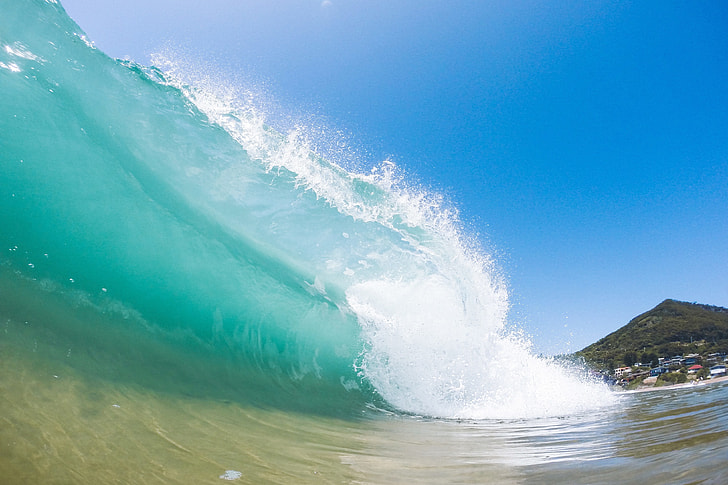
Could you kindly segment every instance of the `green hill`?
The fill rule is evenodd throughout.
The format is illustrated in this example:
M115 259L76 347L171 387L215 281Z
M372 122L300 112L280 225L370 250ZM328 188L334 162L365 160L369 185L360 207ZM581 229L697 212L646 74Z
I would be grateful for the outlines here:
M636 317L623 327L576 353L581 356L592 366L603 369L611 369L640 362L645 363L656 361L658 357L670 357L695 353L703 355L718 352L728 352L728 309L722 307L677 301L669 299L664 301L651 310Z

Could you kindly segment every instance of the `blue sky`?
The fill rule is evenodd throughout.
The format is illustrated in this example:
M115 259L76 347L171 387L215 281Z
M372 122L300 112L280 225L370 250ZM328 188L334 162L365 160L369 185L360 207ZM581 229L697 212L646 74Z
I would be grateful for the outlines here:
M459 208L468 231L478 232L507 275L513 303L512 320L533 335L536 350L551 353L579 350L667 298L728 306L728 3L723 1L555 2L530 1L334 0L129 0L62 0L62 4L98 47L110 55L149 64L149 55L171 45L259 85L286 111L309 114L339 132L371 163L391 159L424 185L444 194Z

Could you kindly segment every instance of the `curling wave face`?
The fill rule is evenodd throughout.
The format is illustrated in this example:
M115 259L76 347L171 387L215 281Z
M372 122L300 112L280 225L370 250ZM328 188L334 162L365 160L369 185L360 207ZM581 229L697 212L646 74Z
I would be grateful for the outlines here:
M493 262L476 241L464 236L456 211L447 208L439 197L411 185L392 163L386 162L363 174L317 156L302 129L283 134L271 128L241 89L233 90L172 55L157 55L152 68L110 58L95 48L56 1L27 0L4 5L0 43L2 206L0 213L3 277L6 287L28 287L36 300L61 299L69 312L91 312L117 326L136 326L151 337L179 344L178 365L192 348L246 371L235 384L245 389L253 372L256 382L277 383L263 388L292 402L316 402L304 408L341 405L340 396L356 410L370 402L411 413L442 417L491 418L557 415L611 404L605 388L579 380L554 363L533 356L526 340L506 330L507 290ZM324 392L327 398L313 400L312 395Z

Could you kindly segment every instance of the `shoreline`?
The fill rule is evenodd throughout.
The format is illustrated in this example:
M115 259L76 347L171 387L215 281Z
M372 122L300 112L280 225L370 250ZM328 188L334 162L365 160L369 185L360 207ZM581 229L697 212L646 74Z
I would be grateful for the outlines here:
M656 386L641 386L635 389L623 391L618 391L625 393L632 393L647 392L665 390L678 389L702 387L704 386L728 381L728 376L719 377L697 381L690 381L685 383L668 385L655 387Z

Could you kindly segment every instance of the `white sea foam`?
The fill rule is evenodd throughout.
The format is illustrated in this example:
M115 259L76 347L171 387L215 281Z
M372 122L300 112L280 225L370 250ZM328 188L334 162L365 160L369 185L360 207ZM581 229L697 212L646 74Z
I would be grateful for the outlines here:
M238 471L234 470L227 470L226 472L218 477L221 479L231 481L239 479L242 477L242 473Z
M361 359L361 371L387 401L398 409L425 416L474 419L513 419L568 415L609 405L613 402L612 395L603 385L586 381L551 360L534 356L530 350L528 340L516 333L508 334L500 314L501 309L497 294L484 295L472 300L464 297L471 289L460 281L434 276L406 284L401 281L369 281L348 289L347 296L361 321L369 344Z

